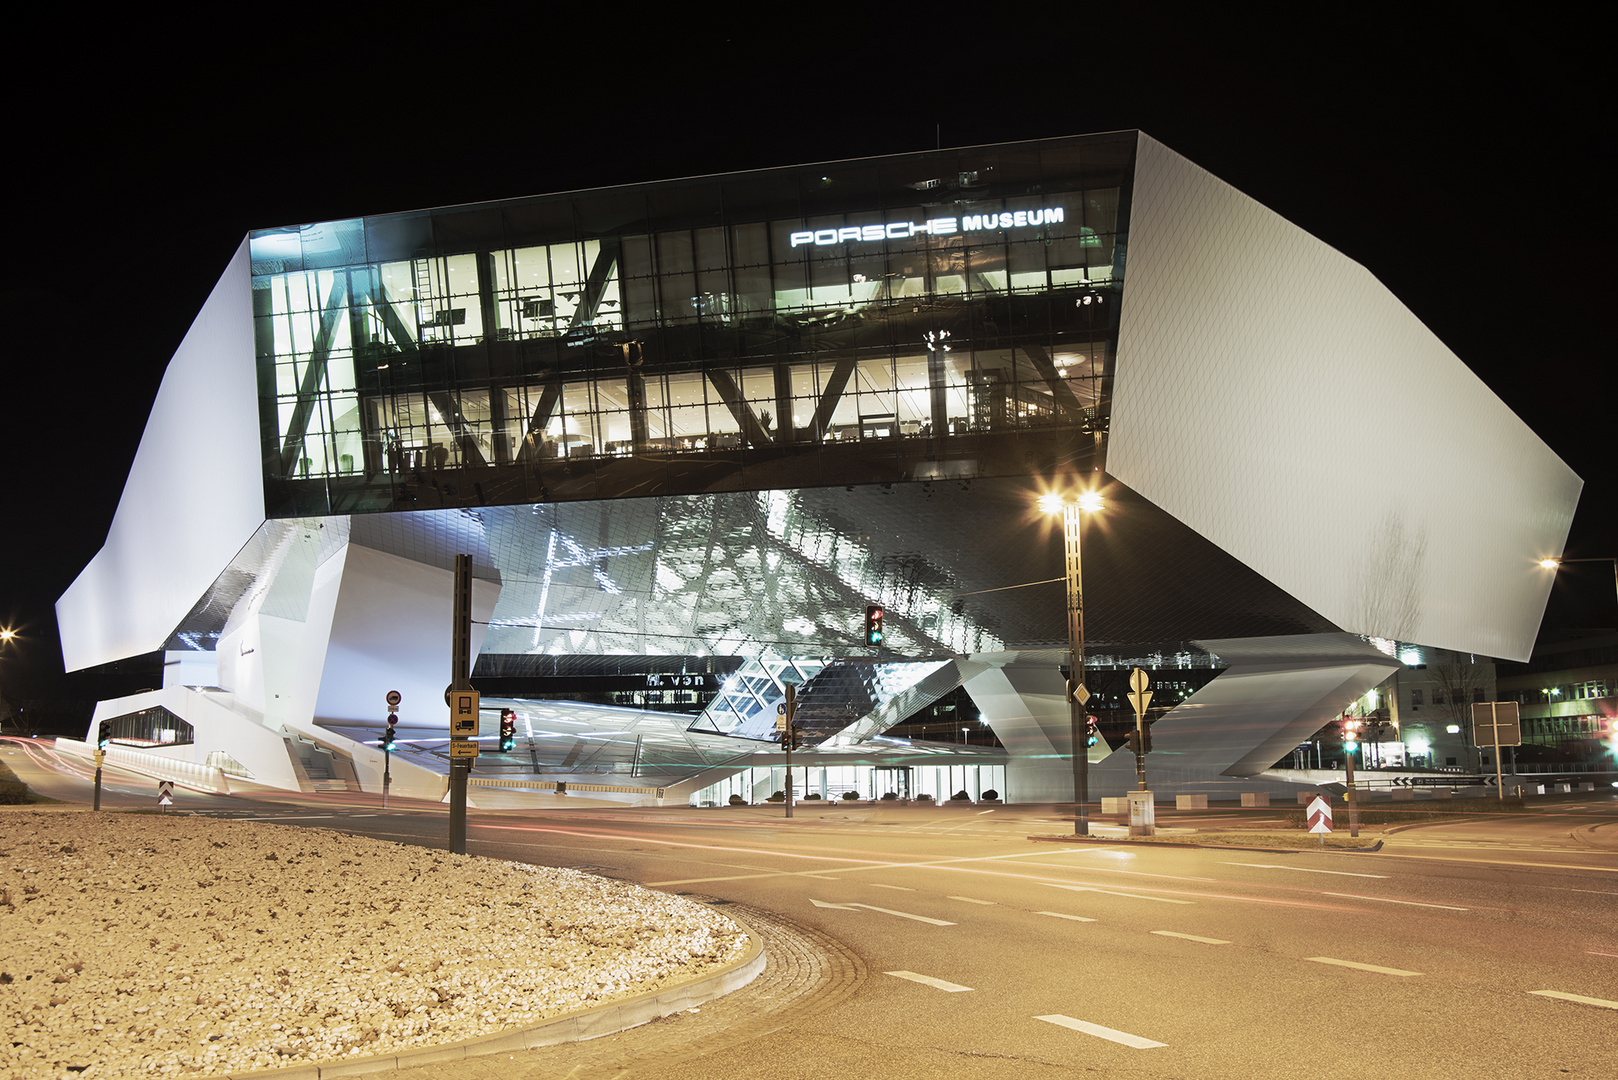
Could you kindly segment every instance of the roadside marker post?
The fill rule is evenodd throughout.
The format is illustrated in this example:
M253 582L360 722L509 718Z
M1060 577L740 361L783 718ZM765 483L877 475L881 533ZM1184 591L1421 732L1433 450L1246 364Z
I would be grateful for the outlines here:
M1309 832L1318 834L1320 846L1324 848L1324 837L1326 833L1332 832L1332 812L1329 802L1324 798L1317 795L1307 807L1306 814Z
M160 780L158 784L158 801L160 806L166 808L173 804L173 781L169 780Z

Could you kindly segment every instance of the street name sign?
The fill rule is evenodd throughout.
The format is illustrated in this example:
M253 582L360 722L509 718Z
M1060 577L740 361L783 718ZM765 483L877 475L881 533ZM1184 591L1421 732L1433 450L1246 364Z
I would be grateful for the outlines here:
M1308 806L1306 812L1309 833L1332 833L1332 811L1329 803L1322 796L1316 796Z

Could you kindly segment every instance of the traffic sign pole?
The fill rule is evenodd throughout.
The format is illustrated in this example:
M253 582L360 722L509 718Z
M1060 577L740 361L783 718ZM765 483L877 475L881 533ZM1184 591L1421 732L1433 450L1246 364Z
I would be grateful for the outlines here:
M788 683L785 688L785 701L783 705L785 721L783 740L785 751L785 817L791 819L794 813L794 796L791 752L795 734L795 719L796 697L795 684Z
M456 854L466 854L466 809L469 775L477 744L469 740L477 731L479 696L470 683L471 600L472 586L471 555L459 554L455 556L452 640L452 681L446 693L446 703L450 705L451 749L449 791L450 851ZM472 750L467 755L458 744L463 742Z

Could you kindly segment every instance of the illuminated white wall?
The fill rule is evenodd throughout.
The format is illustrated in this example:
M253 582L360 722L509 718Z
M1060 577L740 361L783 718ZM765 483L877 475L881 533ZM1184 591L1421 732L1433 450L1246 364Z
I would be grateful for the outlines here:
M157 650L265 518L247 245L244 239L168 365L104 545L56 604L65 664L69 671Z
M1367 270L1145 135L1141 136L1131 212L1107 471L1347 631L1520 660L1529 655L1552 581L1535 561L1561 551L1583 482ZM1498 298L1478 296L1478 318L1490 318Z
M442 722L447 732L448 716L443 694L451 679L451 645L453 614L453 572L350 543L334 595L329 635L319 676L317 700L310 701L308 712L319 719L380 722L387 716L385 693L397 689L404 699L398 715L408 725ZM473 579L472 654L475 660L501 588L496 583Z

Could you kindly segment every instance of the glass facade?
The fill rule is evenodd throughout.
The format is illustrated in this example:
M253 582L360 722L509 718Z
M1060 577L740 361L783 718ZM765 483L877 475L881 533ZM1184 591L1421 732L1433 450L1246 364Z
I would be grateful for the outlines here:
M783 169L258 231L249 237L267 499L271 517L985 476L1087 467L1106 428L1135 134L1124 133Z

